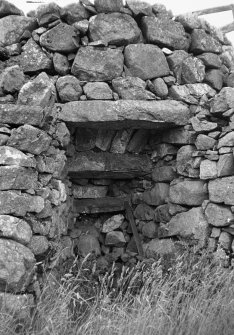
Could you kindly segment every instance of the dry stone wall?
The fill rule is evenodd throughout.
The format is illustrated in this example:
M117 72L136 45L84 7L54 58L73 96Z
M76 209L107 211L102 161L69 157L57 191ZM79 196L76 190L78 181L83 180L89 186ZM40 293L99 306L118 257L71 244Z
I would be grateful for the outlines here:
M60 264L76 253L82 258L91 252L96 254L99 265L107 269L112 261L132 265L139 259L137 245L125 212L126 202L131 204L141 244L146 257L158 257L176 254L185 243L201 248L207 248L226 266L232 265L234 246L234 162L233 158L234 136L234 49L222 33L194 15L182 15L175 17L160 4L152 5L131 1L95 0L93 4L85 0L61 8L54 3L40 7L26 16L12 4L2 0L0 8L0 248L0 281L1 301L6 300L8 310L14 307L19 312L26 301L32 302L34 293L40 291L40 265L46 270Z

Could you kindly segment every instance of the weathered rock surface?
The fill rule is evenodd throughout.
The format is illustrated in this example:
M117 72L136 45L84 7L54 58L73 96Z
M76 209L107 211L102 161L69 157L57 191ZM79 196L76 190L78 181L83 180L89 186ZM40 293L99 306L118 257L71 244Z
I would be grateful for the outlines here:
M25 216L27 212L32 212L37 213L41 212L44 208L44 200L42 197L38 196L33 196L31 195L18 192L10 191L0 191L0 214L6 214L25 217L23 216Z
M167 256L175 256L177 252L177 248L175 246L174 242L170 239L162 239L160 240L156 238L157 239L152 239L150 242L146 243L143 244L143 247L144 253L147 258L156 258Z
M213 179L217 178L218 175L217 164L215 161L211 161L211 160L206 159L202 161L200 165L200 179L204 180L209 179Z
M120 100L115 102L107 101L86 101L72 102L62 105L56 104L57 108L60 110L59 117L62 121L82 126L103 126L111 128L127 128L131 127L138 128L163 128L166 126L178 125L177 126L186 124L190 116L190 112L186 105L171 100L159 101L142 101Z
M22 152L17 149L7 146L0 146L0 165L9 165L27 167L36 167L36 163L34 159L32 157L28 156Z
M174 85L169 88L169 94L173 99L191 104L199 104L200 99L205 95L210 98L215 96L216 92L215 90L208 85L203 83L197 83L195 84L187 84L179 86Z
M87 234L88 235L82 235L79 237L77 245L78 245L78 251L80 255L80 256L85 257L90 253L90 254L94 254L98 257L101 253L100 245L98 239L91 235Z
M30 125L25 125L20 127L13 130L9 139L7 143L8 146L11 146L19 150L25 151L34 154L38 155L47 150L48 149L51 142L51 138L49 137L45 131L41 130Z
M168 198L169 194L169 185L166 183L156 183L154 187L150 190L149 191L145 191L140 197L143 202L149 205L158 206L164 204Z
M155 99L155 95L149 91L146 90L146 83L142 79L135 77L128 77L124 78L120 77L113 80L112 79L112 84L113 88L118 94L121 99L128 100L153 100Z
M210 35L209 35L202 29L194 29L191 35L191 43L190 48L191 52L196 53L194 54L207 53L216 53L218 54L222 52L222 47L220 43Z
M56 71L59 75L64 76L69 73L69 62L66 56L60 53L56 52L53 56L53 63L55 71Z
M233 147L234 145L234 131L233 131L231 132L230 132L224 136L220 139L219 139L217 147L219 149L223 147Z
M121 231L110 231L112 232L108 232L106 236L105 243L106 246L113 246L120 247L125 245L126 243L125 237Z
M206 208L205 213L208 223L212 225L212 226L221 227L228 226L232 223L234 222L234 215L231 211L227 206L221 206L213 203L209 203Z
M104 13L96 15L90 20L89 29L90 37L91 41L96 41L101 40L109 44L113 44L119 46L137 42L140 36L140 30L137 25L136 21L130 16L126 14L119 13L103 14Z
M13 316L18 319L27 321L30 318L32 309L35 306L34 297L32 294L23 294L17 295L9 293L2 293L4 292L0 293L0 308L3 314L7 316L8 315Z
M150 221L154 219L154 211L151 207L146 204L139 204L135 209L134 213L134 217L137 219L146 221Z
M36 8L35 16L37 19L39 26L47 26L48 24L60 19L60 12L61 8L55 3L47 3L49 4L45 4L38 6L37 10Z
M196 148L199 150L207 150L211 149L212 150L216 144L216 140L208 136L203 134L199 134L197 137L195 144Z
M210 122L205 119L200 119L196 116L192 118L191 117L191 121L190 119L193 129L198 133L210 132L216 129L218 125L214 122Z
M87 83L83 88L85 94L88 100L113 100L113 93L108 84L104 82L95 82L93 83Z
M0 190L8 190L12 189L19 190L33 189L36 188L37 184L38 175L35 169L27 168L11 165L13 166L0 166Z
M27 245L30 241L32 237L32 231L28 223L22 219L8 215L0 215L0 236L6 238L14 240L19 243Z
M52 61L45 52L43 52L39 45L32 39L29 39L25 45L23 47L23 51L19 58L21 68L22 68L25 73L33 73L39 71L43 71L50 70L52 67Z
M28 243L28 247L32 252L35 256L43 255L44 254L48 251L49 247L49 243L47 238L44 236L37 235L33 235L29 244Z
M0 19L0 44L3 46L7 46L16 43L20 42L21 37L26 30L30 31L30 32L37 28L37 23L35 18L33 18L22 16L14 15L10 15L4 17Z
M197 169L195 165L195 161L192 155L196 150L195 146L191 145L187 145L180 148L177 153L176 166L177 172L178 174L192 178L198 178L199 176L199 169Z
M58 93L59 96L62 102L66 102L75 101L79 100L79 99L83 92L82 88L79 81L76 77L69 75L66 76L58 78L57 83L56 81L56 86Z
M234 108L234 88L230 87L224 87L220 92L220 93L215 96L211 103L211 113L223 113L232 108Z
M0 6L0 18L2 18L6 16L13 15L24 15L22 11L19 9L13 4L5 0L2 0Z
M42 125L44 118L46 114L46 109L44 109L39 106L14 105L12 104L0 104L0 122L3 123L15 125L19 125L26 124L31 125L38 126Z
M24 83L25 78L24 75L24 74L18 65L17 65L6 68L0 75L0 95L3 93L9 93L13 94L18 91L20 90Z
M166 59L163 53L159 47L149 44L131 44L126 47L124 53L125 64L130 74L135 77L138 77L144 80L159 77L165 76L169 74L169 67Z
M102 198L106 196L108 189L106 186L86 185L88 186L73 185L73 194L74 198L85 198L89 199L98 198Z
M0 269L0 284L1 290L9 290L15 292L20 292L26 286L24 286L32 275L33 273L33 268L35 264L35 259L32 253L29 249L18 242L6 239L0 239L0 260L2 265Z
M203 53L197 57L202 60L204 64L207 68L215 68L219 69L222 65L221 59L220 58L217 54L211 53Z
M152 179L157 182L169 182L176 178L176 176L177 176L175 167L171 166L167 166L163 165L165 166L156 167L153 169L152 174Z
M180 181L176 184L170 186L169 194L171 202L176 203L174 204L193 206L198 206L202 204L204 200L208 199L208 197L207 186L205 182L201 180L183 180L185 181Z
M228 154L220 155L219 162L218 160L217 167L217 173L218 177L222 177L234 175L234 160L233 153Z
M51 51L56 52L68 53L76 51L78 47L74 40L75 36L77 38L73 27L64 23L60 23L60 24L47 31L43 34L42 34L40 38L40 45Z
M204 247L208 236L208 223L204 215L201 207L193 208L186 212L176 214L170 221L167 225L168 236L179 236L183 238L197 241L200 247Z
M117 132L112 141L112 143L110 148L110 152L113 153L119 154L123 154L126 152L127 146L129 142L132 135L133 131L132 129L124 129L117 131Z
M144 236L151 239L156 238L158 235L158 225L153 221L149 221L144 224L142 228L142 232L143 236Z
M63 19L70 25L71 25L82 20L87 19L90 17L90 14L88 10L84 7L82 3L78 2L73 3L66 5L68 6L63 7L62 12Z
M97 153L89 151L89 152L76 153L71 159L68 159L68 172L71 177L82 178L93 178L91 177L100 178L115 178L119 179L124 178L131 178L134 176L141 176L150 173L151 169L151 163L147 156L127 155L116 154L106 153Z
M189 42L186 36L185 31L182 25L178 22L172 20L166 19L159 19L155 17L142 17L142 24L143 34L145 35L147 42L164 46L174 49L178 49L187 50L189 46Z
M95 8L97 11L98 12L108 13L109 12L119 12L123 6L123 1L121 0L111 1L113 0L95 0L94 3Z
M200 59L199 59L195 57L189 57L185 59L184 59L181 66L181 75L183 83L188 84L190 84L199 83L203 81L205 77L205 67Z
M234 205L234 177L224 177L226 178L221 178L214 180L210 181L208 185L209 197L210 201L217 203L223 203L227 205Z
M223 85L224 74L223 73L221 70L213 69L206 72L205 81L206 82L212 87L218 91L222 89Z
M125 218L124 215L120 214L118 214L111 217L104 222L102 228L102 232L104 233L108 233L113 231L119 228L123 223Z
M111 80L115 78L120 77L123 71L123 55L120 49L102 48L96 48L89 46L87 47L80 47L77 54L72 66L71 73L81 80L86 81L104 81Z

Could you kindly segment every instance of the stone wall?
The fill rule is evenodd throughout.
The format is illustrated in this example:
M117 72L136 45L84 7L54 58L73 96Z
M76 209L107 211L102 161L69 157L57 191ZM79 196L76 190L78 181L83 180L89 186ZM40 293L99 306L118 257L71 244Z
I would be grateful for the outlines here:
M234 163L233 158L234 130L234 53L233 48L222 33L194 15L181 15L175 18L162 6L128 1L124 7L122 0L95 0L93 5L87 0L61 8L53 3L40 7L26 17L16 7L5 1L1 2L0 17L0 235L0 288L2 292L15 293L18 305L32 299L31 293L39 290L41 267L45 270L61 265L67 258L75 254L84 257L90 252L96 254L100 266L107 267L114 261L133 265L140 257L126 211L126 201L132 206L139 239L146 257L157 257L175 253L185 244L208 249L227 266L232 264L234 248Z

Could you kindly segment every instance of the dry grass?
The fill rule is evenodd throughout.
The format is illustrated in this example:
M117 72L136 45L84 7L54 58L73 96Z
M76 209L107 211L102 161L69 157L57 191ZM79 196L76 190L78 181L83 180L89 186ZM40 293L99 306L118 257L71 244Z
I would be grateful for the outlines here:
M82 265L75 263L59 282L50 276L35 310L25 326L17 329L19 334L34 335L143 335L233 335L234 331L234 271L225 269L213 264L206 255L196 256L187 253L167 268L162 268L161 262L148 261L130 270L125 268L116 272L113 268L106 274L96 270L94 261L86 260ZM3 315L0 315L1 334L8 335L16 334L16 325L14 317Z

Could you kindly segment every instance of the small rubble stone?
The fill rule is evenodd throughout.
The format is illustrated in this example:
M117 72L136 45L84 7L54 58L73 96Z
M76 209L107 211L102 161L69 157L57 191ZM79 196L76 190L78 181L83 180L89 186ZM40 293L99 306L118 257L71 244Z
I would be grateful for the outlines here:
M157 78L152 81L153 86L153 90L156 95L161 98L165 98L168 94L168 88L163 79L161 78Z
M30 241L32 237L32 231L28 223L22 219L13 216L7 215L0 215L0 228L1 234L0 232L1 237L2 237L14 240L22 244L27 245Z
M0 190L8 190L12 189L19 190L33 189L36 188L38 175L36 171L36 170L13 165L11 166L0 166Z
M141 79L140 78L127 76L126 78L121 78L123 77L117 78L112 80L112 85L115 92L117 92L120 98L126 100L153 100L155 99L155 95L149 91L146 90L146 83Z
M193 208L186 212L177 214L173 217L167 225L168 236L179 236L183 238L197 241L200 247L204 247L208 236L208 223L204 215L202 208L198 207L199 208Z
M216 140L208 136L203 134L199 134L196 140L195 145L198 151L199 150L206 150L213 149L217 142Z
M164 166L155 167L152 172L152 179L156 182L169 182L176 178L177 174L176 173L176 168L172 166L168 165L169 166L162 165Z
M48 251L49 247L49 243L47 238L44 236L37 235L33 235L29 244L28 247L32 252L35 256L39 256L44 254Z
M72 25L77 22L81 21L85 19L89 19L90 15L90 14L86 7L84 6L83 6L82 2L76 2L69 4L62 8L62 17L65 22L70 25Z
M190 49L194 54L209 53L213 53L218 54L222 52L222 47L220 43L210 35L209 35L202 29L194 29L191 35L191 42Z
M149 133L147 129L138 129L133 135L128 144L127 149L128 152L132 152L138 154L143 150L146 145L148 141L149 135Z
M120 247L125 246L126 242L127 242L122 232L120 231L111 231L106 234L105 243L106 246L113 246Z
M113 153L125 153L126 149L132 135L133 131L132 129L124 129L118 131L112 141L111 147L110 148L110 152Z
M41 46L51 51L56 52L68 53L76 51L78 48L77 44L74 41L73 36L75 37L76 36L75 31L73 27L64 23L60 23L60 24L49 30L40 36L40 42Z
M193 154L196 150L195 146L191 145L185 145L187 146L183 146L178 150L177 154L176 165L177 172L178 174L192 178L198 178L199 176L199 171L194 165L195 160L194 159Z
M95 48L91 46L86 47L80 47L77 54L72 66L71 72L79 79L85 81L107 81L121 76L123 69L123 55L121 49L101 48Z
M212 201L216 203L223 203L227 205L234 205L234 195L233 191L234 183L234 177L223 177L225 178L220 178L209 182L208 186L209 194L210 201Z
M217 129L218 126L217 123L213 122L210 122L205 119L200 119L196 116L192 118L191 119L191 123L193 128L196 133L210 132L216 129ZM209 136L211 135L209 134L208 134Z
M52 105L54 102L54 96L55 90L54 86L45 72L41 72L35 79L24 84L20 90L18 97L17 103L20 104L34 106L48 107Z
M149 191L145 191L142 196L142 201L149 205L157 206L160 205L164 204L169 195L169 185L166 183L156 183L154 187L150 190Z
M168 47L168 48L177 49L187 50L189 46L189 41L186 36L185 31L182 25L178 22L168 19L161 19L153 17L146 16L142 18L142 27L143 33L146 39L149 43L155 44Z
M217 176L220 177L229 176L234 175L234 160L233 153L228 154L220 155L219 160L217 163Z
M16 66L7 67L0 75L0 95L3 93L10 93L12 94L20 90L24 83L25 79L24 74L18 65L14 65Z
M221 68L222 64L220 57L216 54L212 53L203 53L200 55L198 55L198 58L202 60L204 64L207 68L212 68L217 69Z
M222 89L223 86L223 82L224 76L221 70L213 69L206 72L205 81L211 86L218 91Z
M218 143L217 148L220 149L223 147L233 147L234 145L234 131L227 133L226 135L219 139Z
M120 12L120 11L123 6L123 1L121 0L114 0L116 1L108 0L95 0L94 3L95 9L96 7L97 12L105 13L114 12Z
M84 235L82 234L79 238L77 244L78 248L78 252L82 257L86 257L89 254L94 254L97 256L101 255L101 251L99 242L97 238L93 236L88 234Z
M199 83L203 81L205 77L205 67L202 62L202 61L195 57L186 57L188 58L184 59L181 65L181 77L184 84L189 84L189 83L193 84L195 83Z
M213 179L217 178L218 175L217 164L215 161L213 161L206 159L207 160L203 160L200 165L200 179L204 180L209 179Z
M160 48L156 46L149 44L131 44L126 47L124 52L125 64L132 76L140 78L144 80L169 75L169 67L166 58Z
M126 14L118 13L114 13L106 14L102 13L95 16L90 20L89 28L90 40L93 41L97 41L101 40L109 44L113 44L117 46L126 45L132 43L136 43L140 36L140 30L137 25L136 21L130 16Z
M154 223L156 222L150 221L148 222L147 222L143 225L142 232L143 236L144 236L151 239L156 238L158 235L158 226Z
M139 220L148 221L149 221L153 220L154 216L154 211L151 207L146 204L139 204L134 211L134 217Z
M30 249L15 241L6 239L0 239L0 259L2 265L0 271L0 283L1 291L9 290L12 292L20 292L25 286L25 285L29 280L33 273L33 268L35 265L35 258Z
M23 47L23 51L19 58L21 68L22 68L25 73L33 73L39 71L44 71L51 70L52 68L52 61L48 56L33 39L29 39L25 45Z
M184 180L170 186L169 192L170 200L171 202L182 205L194 206L198 206L202 204L204 200L208 198L207 186L205 182L201 180Z
M227 232L222 231L220 235L218 241L221 247L228 251L232 248L231 247L233 239L232 235Z
M104 222L102 228L102 232L104 233L108 233L113 231L119 228L120 228L123 223L125 218L124 217L122 214L118 214L111 217Z
M37 19L39 26L46 26L50 23L57 20L58 19L60 19L60 7L55 3L53 2L51 3L39 6L38 7L36 10L35 16Z
M223 206L212 203L209 203L206 208L205 211L205 213L208 223L213 226L218 227L223 227L228 226L232 223L234 222L234 215L231 211L227 206Z
M64 76L69 73L69 64L68 60L66 56L56 52L53 56L53 62L54 68L57 73L62 76Z
M175 257L176 254L177 256L177 249L172 239L161 239L154 238L156 239L153 239L149 242L148 243L144 243L143 246L144 253L147 258L154 258L158 259L158 257L169 257L167 256Z
M95 146L101 150L103 151L107 151L110 147L112 140L115 134L115 130L101 129L99 129L98 132L96 139Z
M216 92L215 90L208 85L204 83L197 83L195 84L191 84L179 85L181 86L174 85L169 88L169 94L173 99L191 104L195 104L195 105L199 104L201 98L205 96L209 97L210 98L215 96Z
M36 167L36 164L35 159L14 148L9 146L0 146L0 165L7 165L11 166L11 165L15 166L30 167Z
M80 85L80 81L75 77L70 75L66 75L68 76L61 77L57 80L56 85L56 89L57 87L58 94L62 102L77 101L81 96L83 92L82 88Z
M45 131L36 128L30 125L25 125L20 127L13 130L9 139L7 143L8 146L11 146L19 150L25 151L36 155L40 155L40 154L48 149L51 142L51 138L47 134Z
M14 44L20 42L21 38L21 37L25 31L29 31L30 32L37 28L37 23L35 18L26 17L26 16L13 15L9 15L0 19L0 43L2 47Z
M132 12L134 17L145 16L153 16L152 9L152 8L149 3L141 1L139 2L135 0L127 0L126 3L127 6L131 11Z
M113 98L113 93L108 84L103 82L97 82L93 83L87 83L83 88L85 94L88 100L112 100Z

